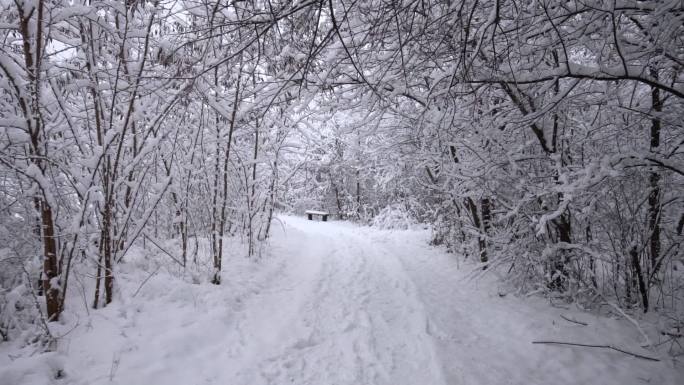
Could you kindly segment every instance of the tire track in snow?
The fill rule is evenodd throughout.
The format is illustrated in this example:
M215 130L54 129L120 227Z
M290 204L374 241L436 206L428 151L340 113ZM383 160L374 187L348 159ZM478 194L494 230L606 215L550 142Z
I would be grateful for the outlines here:
M269 377L261 375L259 368L265 358L275 351L280 351L285 348L284 343L292 332L292 325L296 324L311 293L315 292L314 286L318 284L318 278L322 265L320 255L326 251L311 240L309 235L292 230L292 239L285 241L281 250L274 250L292 258L284 260L284 265L280 276L274 278L264 289L257 293L244 304L243 309L237 317L234 326L237 333L233 333L233 341L227 341L227 345L232 345L226 365L226 371L217 377L230 379L232 384L262 384ZM301 244L308 245L301 249Z
M363 379L363 373L359 372L358 357L353 347L358 341L353 332L357 315L353 302L359 301L355 289L364 275L364 260L357 258L348 258L355 253L340 252L340 245L331 238L325 237L325 243L334 251L323 258L323 266L314 292L309 301L303 308L302 316L296 329L303 331L298 335L293 335L285 351L267 360L262 368L262 373L269 383L277 384L286 381L300 384L319 383L370 383Z
M312 224L291 217L288 221L309 235L308 240L316 242L333 252L321 255L322 263L316 283L300 315L289 327L292 333L284 347L258 365L261 379L266 384L294 383L299 384L440 384L444 382L431 339L426 332L426 317L412 285L396 258L353 228L345 228L335 224Z

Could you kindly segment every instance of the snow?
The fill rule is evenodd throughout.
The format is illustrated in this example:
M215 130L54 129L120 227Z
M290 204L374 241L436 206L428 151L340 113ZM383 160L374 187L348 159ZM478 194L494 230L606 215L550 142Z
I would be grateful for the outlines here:
M117 295L114 303L104 309L90 310L74 296L62 322L52 331L62 336L55 353L33 354L30 347L21 348L11 343L0 344L0 385L67 384L229 384L233 385L288 384L560 384L679 384L684 373L682 366L662 355L657 363L602 349L531 344L535 339L614 345L640 354L658 356L639 347L640 334L628 321L584 313L574 308L551 307L544 298L507 296L493 274L471 279L474 265L459 263L457 257L427 245L429 233L425 229L383 230L334 221L323 224L298 217L282 216L274 224L274 235L264 255L256 261L243 258L234 242L228 246L221 287L197 279L177 278L177 268L170 262L136 250L117 273ZM588 327L563 320L560 315L587 323Z
M306 210L305 214L320 215L329 215L329 213L328 212L312 210Z

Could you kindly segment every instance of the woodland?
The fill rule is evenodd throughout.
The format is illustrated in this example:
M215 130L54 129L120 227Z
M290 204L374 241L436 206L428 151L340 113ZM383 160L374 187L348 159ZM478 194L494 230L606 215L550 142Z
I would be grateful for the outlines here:
M302 213L308 209L329 211L337 218L383 228L401 228L416 224L431 228L431 243L477 264L479 274L496 273L519 293L534 294L596 310L610 308L631 320L643 314L657 314L670 341L681 341L684 316L684 10L680 0L153 0L0 0L0 336L1 344L19 339L53 350L57 339L50 329L70 307L106 308L117 301L118 274L133 249L153 250L197 282L222 286L227 244L240 243L243 256L256 261L267 251L278 213Z

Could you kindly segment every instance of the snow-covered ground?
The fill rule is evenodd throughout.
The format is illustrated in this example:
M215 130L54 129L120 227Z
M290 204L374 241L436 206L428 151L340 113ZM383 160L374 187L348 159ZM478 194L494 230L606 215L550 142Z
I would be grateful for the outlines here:
M427 246L428 234L424 231L383 231L342 222L311 222L299 217L282 216L266 255L257 262L233 256L226 263L222 286L183 281L147 262L131 260L120 270L117 283L121 294L110 307L94 311L73 302L59 330L63 333L56 353L29 355L29 348L18 349L15 344L0 344L0 385L41 384L198 384L313 384L320 385L367 384L407 385L454 384L682 384L684 373L681 363L641 348L641 335L629 322L556 307L539 298L521 298L502 294L494 276L470 280L472 266L459 264L455 256ZM662 359L656 363L606 349L531 344L538 339L609 345ZM560 315L589 324L584 326L564 320ZM63 373L60 379L54 379L57 370Z

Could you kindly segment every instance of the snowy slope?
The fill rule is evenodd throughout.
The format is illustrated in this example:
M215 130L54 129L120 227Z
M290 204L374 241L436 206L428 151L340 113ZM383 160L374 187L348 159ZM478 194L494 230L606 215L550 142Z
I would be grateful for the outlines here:
M0 345L0 385L39 384L228 384L232 385L287 384L377 384L398 385L407 384L680 384L684 371L672 361L650 362L607 350L531 344L535 340L548 339L588 343L613 344L635 352L652 355L640 348L639 334L629 323L549 306L546 301L534 298L500 297L493 276L474 281L467 278L472 268L457 264L455 257L426 246L427 234L423 231L381 231L338 222L321 223L290 216L281 218L285 226L278 225L268 256L255 263L233 255L225 268L222 286L187 283L161 271L140 286L148 274L132 268L121 272L118 283L125 294L110 307L88 313L74 304L63 329L70 332L62 338L58 353L30 356L8 344ZM587 327L565 321L560 314L587 322ZM51 377L60 369L66 374L58 381Z

